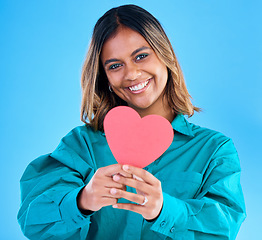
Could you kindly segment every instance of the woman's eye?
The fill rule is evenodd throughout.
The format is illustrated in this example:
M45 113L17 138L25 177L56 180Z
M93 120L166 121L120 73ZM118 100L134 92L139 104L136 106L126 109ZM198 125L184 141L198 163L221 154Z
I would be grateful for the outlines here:
M137 56L136 59L136 60L140 60L147 57L149 55L147 54L141 54Z
M109 70L113 70L116 69L122 65L118 63L115 64L113 64L109 66Z

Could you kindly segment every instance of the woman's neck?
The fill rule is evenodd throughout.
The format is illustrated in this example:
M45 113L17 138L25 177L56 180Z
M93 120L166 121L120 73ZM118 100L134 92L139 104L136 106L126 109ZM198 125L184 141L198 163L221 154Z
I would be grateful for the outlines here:
M165 104L163 99L161 106L159 103L158 106L155 105L148 108L143 109L132 106L133 109L137 111L141 118L142 118L148 115L159 115L165 118L170 122L172 122L176 116L175 112L174 111L169 105L166 100L166 102Z

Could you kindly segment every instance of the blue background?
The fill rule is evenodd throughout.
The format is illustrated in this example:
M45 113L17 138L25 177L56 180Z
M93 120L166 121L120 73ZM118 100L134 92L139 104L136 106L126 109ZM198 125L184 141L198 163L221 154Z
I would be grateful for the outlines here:
M173 45L183 70L188 88L195 104L203 109L202 113L196 115L188 120L203 126L217 130L232 138L239 153L243 172L241 180L246 201L248 217L242 226L237 240L259 239L261 235L262 198L261 177L262 160L261 156L262 114L261 108L262 98L262 60L261 1L224 0L194 1L169 0L154 1L150 0L136 1L82 1L56 0L28 1L0 0L0 69L0 104L1 116L0 121L1 131L0 138L1 154L0 178L1 190L0 239L25 240L17 222L16 217L20 202L19 178L30 161L43 154L51 152L55 149L61 138L77 125L83 125L80 121L80 103L81 99L80 78L81 70L94 24L103 13L112 7L127 3L135 3L145 8L158 18L164 27Z

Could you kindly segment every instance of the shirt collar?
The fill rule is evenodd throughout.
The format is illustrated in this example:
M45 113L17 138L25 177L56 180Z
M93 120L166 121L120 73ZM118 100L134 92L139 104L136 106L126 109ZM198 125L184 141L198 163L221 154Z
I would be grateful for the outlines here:
M175 118L171 123L172 126L174 130L185 135L189 136L194 137L193 130L192 132L192 127L182 114L178 114Z
M178 132L185 135L189 136L194 137L194 136L191 125L189 123L182 114L178 114L175 118L171 123L173 129ZM103 132L100 133L102 134L100 135L105 136L105 133Z

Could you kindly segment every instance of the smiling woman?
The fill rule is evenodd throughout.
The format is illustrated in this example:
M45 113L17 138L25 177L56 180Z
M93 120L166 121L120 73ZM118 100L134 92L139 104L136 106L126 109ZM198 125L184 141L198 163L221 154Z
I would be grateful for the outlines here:
M108 111L114 107L121 105L128 105L134 108L143 116L154 113L161 115L172 121L175 114L181 113L190 116L200 109L192 105L184 80L182 72L170 42L158 20L148 12L141 8L133 5L125 5L110 10L99 19L94 29L92 39L82 73L82 82L83 96L82 100L81 117L83 122L88 122L96 129L103 130L103 120ZM140 89L143 84L149 86L145 89ZM154 91L154 94L147 94L148 91ZM145 100L144 95L151 99ZM114 88L114 94L109 90ZM151 104L153 108L148 108Z
M158 114L166 118L171 122L174 118L174 114L172 109L169 105L167 100L164 96L164 90L166 86L168 77L168 73L166 65L162 62L159 59L145 39L138 32L126 27L119 27L116 34L104 43L101 54L101 60L104 65L105 72L110 86L116 95L127 103L131 107L137 111L142 117L151 114Z
M245 206L240 181L240 166L237 152L231 139L218 132L197 126L187 121L184 115L191 116L200 109L192 105L189 94L186 88L182 73L172 47L163 29L156 18L145 10L135 5L125 5L109 10L99 19L95 26L91 42L83 68L81 83L83 91L81 117L85 125L75 128L62 139L56 150L33 161L27 168L21 179L21 189L22 203L18 215L18 220L25 235L31 239L90 239L94 240L113 239L133 240L138 239L184 239L188 240L235 239L241 224L245 218ZM166 118L174 137L170 147L160 157L143 169L134 166L117 164L105 138L103 123L106 114L115 106L130 106L142 117L153 114ZM156 123L150 131L160 130Z

